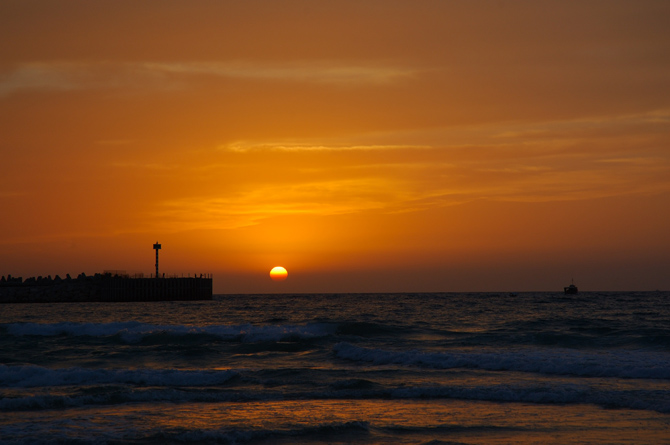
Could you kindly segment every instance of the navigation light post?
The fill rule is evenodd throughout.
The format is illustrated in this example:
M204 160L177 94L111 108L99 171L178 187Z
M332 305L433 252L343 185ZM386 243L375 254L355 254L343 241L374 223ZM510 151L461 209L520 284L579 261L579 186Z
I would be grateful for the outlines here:
M153 246L153 250L154 248L156 251L156 261L155 265L156 271L156 278L160 277L159 276L159 251L161 248L161 243L160 245L157 241Z

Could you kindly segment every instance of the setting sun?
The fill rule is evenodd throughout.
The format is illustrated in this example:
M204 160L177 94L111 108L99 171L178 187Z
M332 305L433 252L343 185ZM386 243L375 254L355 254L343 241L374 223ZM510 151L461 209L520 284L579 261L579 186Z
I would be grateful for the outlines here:
M286 279L288 275L287 270L283 267L278 266L273 268L270 272L270 276L272 280L277 281L282 281Z

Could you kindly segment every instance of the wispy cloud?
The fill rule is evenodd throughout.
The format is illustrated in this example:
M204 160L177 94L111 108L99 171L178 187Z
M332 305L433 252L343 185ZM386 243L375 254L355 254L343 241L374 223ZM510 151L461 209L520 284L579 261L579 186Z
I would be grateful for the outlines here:
M642 113L605 116L597 116L551 121L525 121L495 122L471 125L425 128L355 134L342 137L241 140L224 143L218 146L219 150L243 153L266 151L286 152L353 151L385 151L418 149L449 150L492 150L514 152L522 156L543 157L569 147L576 147L582 143L597 144L605 152L615 153L624 144L637 144L653 135L664 135L670 122L670 109L661 109ZM583 152L584 148L580 147L578 151Z
M576 201L621 196L670 192L670 162L661 159L653 163L637 159L630 162L609 162L598 154L584 153L566 160L557 155L554 160L520 156L512 160L502 157L491 157L482 163L478 153L449 163L446 152L442 162L433 162L434 151L424 151L402 163L383 163L378 156L372 156L371 163L321 166L319 172L303 172L304 166L292 166L290 161L272 161L282 175L235 179L236 191L211 194L200 193L157 203L152 216L172 225L175 230L199 228L234 228L255 225L269 218L281 216L328 216L371 212L385 214L416 212L484 200L527 202ZM323 180L313 180L318 175L324 176Z
M292 142L282 141L271 142L253 141L238 141L218 147L218 148L241 153L259 151L303 152L334 151L368 151L391 150L420 149L427 149L432 147L424 145L361 144L332 143L334 142L324 141L320 144L315 141L310 142L308 141Z
M216 61L214 62L172 62L168 63L154 62L124 63L100 62L39 62L20 64L0 73L0 96L5 96L17 91L28 90L71 90L101 88L130 88L135 87L159 89L169 89L187 86L195 76L207 76L224 79L245 79L263 81L303 82L344 85L377 84L388 84L416 74L416 69L378 64L359 64L342 61L329 61L273 63L258 61Z
M233 228L253 225L277 216L313 215L318 216L369 213L383 214L416 212L482 200L528 202L574 201L621 196L670 192L670 157L666 117L670 112L660 110L648 113L543 122L527 122L351 135L339 137L247 140L228 143L209 153L207 164L174 161L159 165L153 161L113 164L118 168L176 172L186 177L185 169L198 177L197 190L184 181L185 187L173 190L171 199L155 202L148 218L173 225L175 230L194 228Z
M337 215L384 208L389 201L394 201L392 195L396 193L388 180L381 178L360 178L297 183L292 185L254 185L243 191L223 197L193 197L164 201L153 215L164 221L170 221L174 229L183 229L195 226L199 228L234 228L252 225L270 217L293 215Z
M146 63L140 66L148 71L178 74L202 74L223 77L251 79L344 84L375 83L388 83L416 74L416 69L371 64L367 65L362 65L333 61L272 63L241 61L231 62L163 63Z
M7 95L15 91L24 90L71 90L80 88L82 84L90 84L91 82L86 73L86 68L80 65L70 64L55 64L31 63L19 66L5 73L0 78L0 96Z

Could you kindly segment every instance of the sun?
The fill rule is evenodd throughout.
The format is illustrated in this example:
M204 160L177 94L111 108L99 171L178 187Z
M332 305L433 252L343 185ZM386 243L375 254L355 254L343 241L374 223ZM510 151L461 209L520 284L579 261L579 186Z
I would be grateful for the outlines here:
M273 268L270 272L270 276L272 280L277 281L282 281L286 279L288 275L287 271L284 267L278 266Z

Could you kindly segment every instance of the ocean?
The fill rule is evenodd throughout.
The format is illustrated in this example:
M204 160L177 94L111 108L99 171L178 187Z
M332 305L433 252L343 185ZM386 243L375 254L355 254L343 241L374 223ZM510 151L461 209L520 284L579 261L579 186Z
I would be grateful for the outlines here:
M216 295L214 301L125 303L0 304L0 443L147 444L429 444L578 443L582 444L621 443L649 444L670 443L670 292L586 292L568 296L561 293L445 293Z

